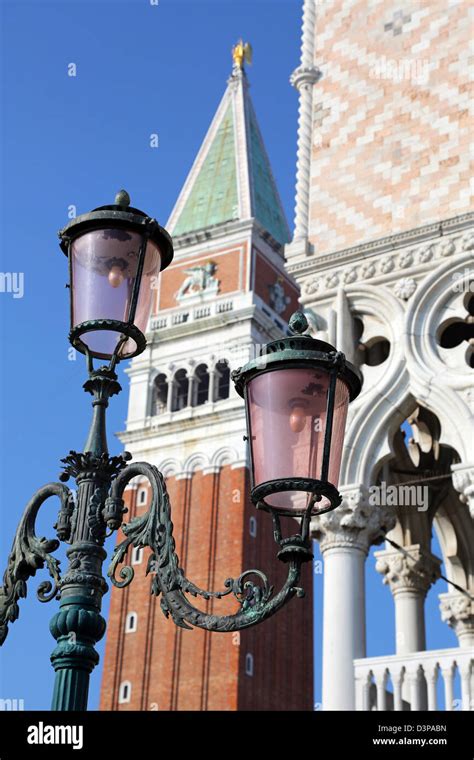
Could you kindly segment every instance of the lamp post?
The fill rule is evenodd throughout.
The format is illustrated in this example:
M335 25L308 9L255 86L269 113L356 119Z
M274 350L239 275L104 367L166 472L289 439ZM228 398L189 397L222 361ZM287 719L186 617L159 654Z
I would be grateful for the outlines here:
M336 488L348 402L360 392L360 376L333 347L306 335L307 321L299 311L289 320L292 336L266 345L259 358L231 374L238 393L245 398L252 467L252 502L272 514L279 559L288 565L287 580L276 594L260 570L247 570L234 579L227 579L221 591L204 591L187 579L176 554L169 498L162 474L153 466L143 462L129 463L130 455L109 456L104 419L110 397L121 391L115 371L117 362L140 354L146 348L145 330L156 276L173 260L172 239L154 219L131 207L128 193L120 190L114 203L74 219L60 233L60 246L69 258L71 317L70 343L86 356L89 376L83 388L93 396L92 422L83 453L71 451L62 461L64 466L59 483L50 483L37 491L28 504L16 532L0 592L0 645L6 640L8 625L19 617L18 600L27 594L26 580L46 565L52 580L40 583L37 594L40 601L60 600L59 608L51 620L50 630L57 643L50 659L56 672L52 710L86 710L90 675L99 658L94 646L105 633L106 624L101 614L102 595L109 589L101 571L106 555L103 545L107 536L122 527L125 538L114 550L107 573L112 583L121 589L131 582L135 573L129 565L121 566L118 580L115 573L125 559L130 546L151 548L147 572L153 574L151 593L161 597L161 610L182 628L200 627L212 631L235 631L258 624L277 612L291 597L305 594L298 584L302 564L312 558L309 530L311 515L336 508L341 500ZM149 512L122 526L125 487L136 475L145 477L151 485L152 498ZM41 506L51 495L60 498L60 508L55 527L57 539L37 538L34 521ZM233 594L240 607L234 615L210 615L193 606L189 597L218 598ZM67 543L68 568L62 577L54 553L61 541ZM299 519L299 532L284 538L280 520L283 515ZM76 496L64 483L72 476L77 484ZM96 358L108 360L108 364L94 369Z

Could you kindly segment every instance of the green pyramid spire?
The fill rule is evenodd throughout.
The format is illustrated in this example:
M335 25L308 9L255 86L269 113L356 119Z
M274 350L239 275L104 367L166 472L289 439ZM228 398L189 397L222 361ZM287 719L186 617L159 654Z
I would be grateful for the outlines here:
M282 245L289 241L290 233L248 90L248 84L244 68L236 63L227 88L167 225L174 237L234 220L245 220L253 217Z
M224 222L236 218L238 211L238 204L236 170L235 137L232 109L233 104L229 103L223 118L211 143L201 168L195 179L183 209L174 227L173 234L177 235Z

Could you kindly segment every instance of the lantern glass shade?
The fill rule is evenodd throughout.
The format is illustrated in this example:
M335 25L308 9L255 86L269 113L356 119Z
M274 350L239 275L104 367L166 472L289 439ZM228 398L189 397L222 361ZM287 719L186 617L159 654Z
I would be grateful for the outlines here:
M342 454L345 426L349 401L349 389L343 380L336 378L330 449L327 476L324 470L323 461L324 443L328 428L327 408L331 374L325 369L308 367L292 368L287 367L264 372L255 376L247 384L247 405L253 469L253 487L271 481L279 481L285 479L312 479L330 483L337 487ZM276 491L265 497L265 504L276 510L302 512L308 508L313 493L296 489ZM314 506L314 513L331 505L324 495Z
M160 248L151 239L147 242L142 275L136 300L136 283L142 246L143 236L138 232L121 228L92 230L74 239L71 244L72 327L91 320L114 320L135 325L143 334L146 330L151 304L152 292L161 264ZM111 330L95 330L81 334L81 341L85 343L92 355L104 358L112 356L122 333ZM122 358L132 355L136 349L136 342L130 336L117 353Z

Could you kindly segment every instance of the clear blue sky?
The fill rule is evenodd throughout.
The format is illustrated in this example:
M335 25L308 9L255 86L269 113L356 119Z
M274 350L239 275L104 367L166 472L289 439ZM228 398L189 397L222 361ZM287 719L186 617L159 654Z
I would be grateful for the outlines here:
M292 225L295 176L297 98L287 79L299 60L301 4L299 0L215 0L160 0L158 7L145 0L91 0L54 2L2 0L1 101L2 116L0 194L1 272L24 273L24 296L15 300L11 294L0 293L0 335L2 342L0 377L0 508L1 512L0 561L2 573L21 511L37 487L58 477L60 459L71 449L82 449L90 415L89 400L80 388L86 376L82 359L68 360L68 301L66 261L57 244L56 232L67 220L67 206L76 205L78 214L112 201L116 190L123 186L131 193L133 204L165 222L219 101L231 69L230 48L240 35L252 42L255 62L249 73L253 100L287 214ZM53 680L49 657L54 643L47 626L57 603L40 604L35 596L38 583L46 578L44 571L29 582L29 592L0 656L0 698L23 698L26 709L49 709ZM369 655L393 652L393 613L389 593L371 569L368 582ZM431 647L456 645L454 637L440 621L435 601L439 588L431 592L428 608L428 642ZM112 432L123 429L127 404L126 379L123 375L125 392L113 401L109 416L109 444L113 454L122 448ZM320 699L320 633L322 577L316 574L316 699ZM42 508L38 534L52 536L58 503L53 499ZM91 708L97 707L101 668L92 675ZM151 133L159 133L159 149L149 148ZM77 77L68 77L69 63L77 64Z

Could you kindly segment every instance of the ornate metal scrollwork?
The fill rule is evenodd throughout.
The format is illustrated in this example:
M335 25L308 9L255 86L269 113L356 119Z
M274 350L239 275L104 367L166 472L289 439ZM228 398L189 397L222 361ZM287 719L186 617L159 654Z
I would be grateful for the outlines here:
M147 573L153 572L152 593L161 597L161 607L166 617L171 616L176 625L188 629L194 626L215 631L229 631L242 629L257 624L275 613L293 596L304 596L303 590L297 587L301 564L311 557L310 551L302 552L300 542L295 547L295 552L291 553L291 547L287 542L285 559L288 563L287 581L275 596L264 573L258 570L247 570L235 579L230 578L225 581L225 590L216 592L202 590L187 579L176 554L169 498L162 474L153 466L143 463L134 463L129 465L120 473L112 484L110 496L106 501L104 512L116 512L123 508L122 496L127 483L136 476L146 476L152 488L152 500L150 508L146 514L133 518L128 524L121 526L126 537L115 549L107 574L115 586L123 588L132 581L135 572L131 566L125 566L120 569L120 581L115 576L118 566L124 559L129 547L149 547L153 550L148 562ZM240 604L240 610L232 615L219 616L206 613L194 607L185 594L200 596L205 599L218 598L233 594Z
M41 583L37 591L38 599L43 602L49 601L57 596L60 581L59 560L50 555L59 547L59 540L55 539L37 538L35 531L35 523L38 512L44 501L52 496L58 496L61 501L60 517L58 521L64 531L64 516L70 515L74 507L73 495L68 487L59 483L50 483L38 490L27 505L16 532L3 580L3 585L0 589L0 646L5 641L8 631L8 623L14 622L19 616L18 599L27 597L27 580L46 564L53 583L46 581Z

